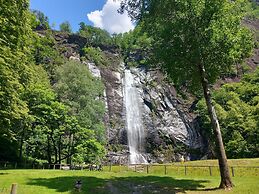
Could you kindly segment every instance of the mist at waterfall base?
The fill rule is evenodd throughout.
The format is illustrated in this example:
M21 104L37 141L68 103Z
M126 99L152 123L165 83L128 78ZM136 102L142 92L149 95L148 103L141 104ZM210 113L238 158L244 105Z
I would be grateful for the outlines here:
M141 98L139 93L137 87L136 83L134 79L134 76L129 69L125 69L124 86L124 101L126 112L126 123L128 142L129 150L130 154L129 161L130 164L144 164L148 163L144 156L145 150L144 146L145 140L145 136L146 136L142 121L142 117Z

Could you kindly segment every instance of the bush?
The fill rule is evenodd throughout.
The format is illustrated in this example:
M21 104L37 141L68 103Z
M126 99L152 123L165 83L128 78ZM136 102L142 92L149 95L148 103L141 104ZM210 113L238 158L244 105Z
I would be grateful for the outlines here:
M106 58L105 55L104 55L99 47L96 48L92 47L86 47L84 48L83 49L83 55L90 61L94 62L96 65L100 66L104 65L105 67L107 64L108 63Z

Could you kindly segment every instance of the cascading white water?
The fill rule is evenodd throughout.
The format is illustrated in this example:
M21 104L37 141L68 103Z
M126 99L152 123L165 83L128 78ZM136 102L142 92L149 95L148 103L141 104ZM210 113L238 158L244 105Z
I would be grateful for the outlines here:
M144 128L142 122L141 99L140 95L137 88L136 84L134 80L134 77L130 70L126 69L125 71L124 88L124 100L126 111L126 125L127 129L128 143L130 154L130 164L140 164L147 163L147 161L143 155L144 151L145 151L144 147L145 133Z

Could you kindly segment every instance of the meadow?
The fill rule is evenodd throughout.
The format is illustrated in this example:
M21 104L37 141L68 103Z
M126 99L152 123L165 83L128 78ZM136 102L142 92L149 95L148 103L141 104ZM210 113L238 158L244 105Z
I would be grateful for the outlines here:
M220 178L218 171L217 162L213 160L188 162L183 164L177 163L162 165L138 166L105 166L103 171L73 170L46 170L39 169L27 170L21 169L11 170L6 169L0 170L0 194L9 194L12 183L18 183L18 194L50 194L54 193L67 194L79 193L74 190L74 184L76 180L82 180L83 184L81 193L90 194L122 194L133 193L140 194L159 193L163 194L182 193L241 193L259 193L259 167L259 159L243 159L239 160L229 160L229 165L234 167L234 175L230 169L235 186L232 191L216 190L219 184Z

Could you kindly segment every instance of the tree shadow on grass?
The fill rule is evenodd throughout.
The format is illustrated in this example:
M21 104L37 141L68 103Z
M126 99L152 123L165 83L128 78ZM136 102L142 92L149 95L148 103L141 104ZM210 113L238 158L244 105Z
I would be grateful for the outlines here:
M90 194L146 194L158 193L165 194L171 194L179 192L184 193L189 190L206 190L204 184L209 181L203 180L181 179L175 179L171 177L149 176L140 176L118 177L112 177L108 179L104 179L95 177L83 176L64 176L66 177L44 178L40 178L32 179L26 184L30 185L34 185L46 187L50 189L54 189L60 193L64 192L77 193L74 189L74 185L77 180L82 180L83 185L81 193Z
M5 173L1 172L0 175L6 175L10 173Z
M93 188L102 189L104 184L105 184L105 179L98 178L94 177L82 176L65 176L65 177L45 178L34 178L27 182L27 185L41 186L46 187L50 189L55 189L57 193L58 191L59 193L66 192L77 193L79 192L75 192L74 186L76 181L79 180L81 180L83 184L82 185L82 192L80 193L92 193L91 191Z
M205 183L209 182L205 180L179 179L176 179L171 177L149 176L145 176L147 177L125 177L121 178L121 177L113 179L111 183L113 188L118 189L113 191L118 191L117 193L121 192L127 194L129 193L144 194L158 193L165 194L171 194L179 192L184 193L189 190L201 190L205 188L204 183ZM112 190L112 188L111 188L107 190Z

